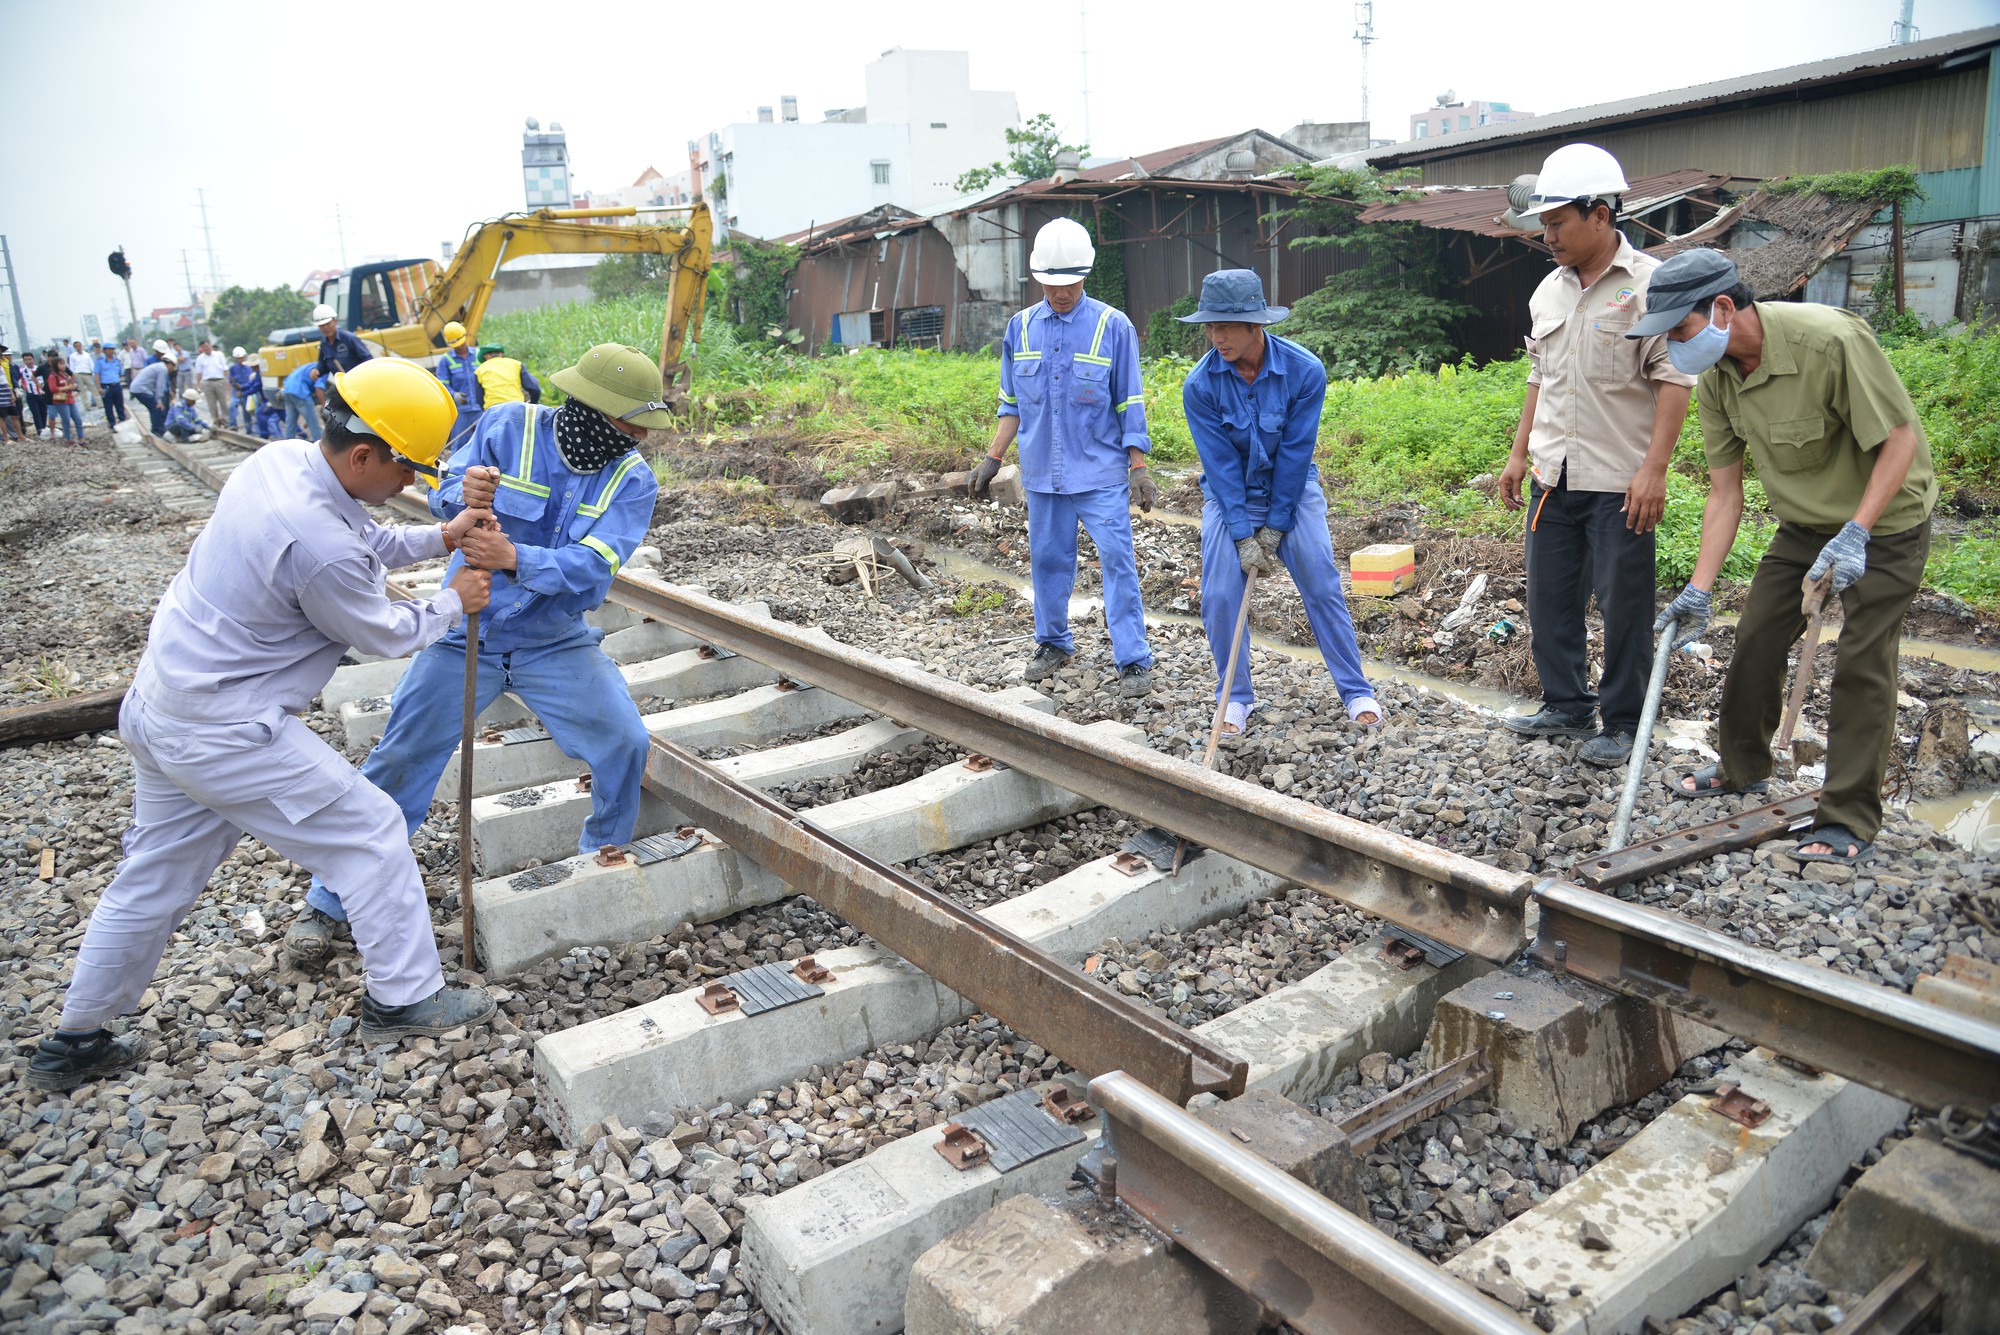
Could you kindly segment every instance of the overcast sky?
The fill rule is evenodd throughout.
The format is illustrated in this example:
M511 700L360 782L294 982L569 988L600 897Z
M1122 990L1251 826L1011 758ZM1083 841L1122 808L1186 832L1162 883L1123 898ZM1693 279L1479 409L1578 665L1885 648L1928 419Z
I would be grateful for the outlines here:
M472 221L523 207L519 152L524 118L564 124L576 188L626 185L649 163L670 174L684 165L686 140L796 93L805 119L864 100L862 67L890 46L969 50L974 86L1015 91L1024 117L1048 110L1074 139L1084 135L1084 37L1088 32L1089 138L1096 153L1135 154L1256 126L1280 133L1297 121L1359 119L1361 54L1346 0L1258 0L1250 5L1090 0L1086 23L1075 3L847 6L779 0L743 5L411 4L269 5L188 0L169 6L45 7L3 0L9 72L0 84L15 132L0 138L0 231L8 236L28 327L38 339L79 332L83 312L124 320L123 290L104 265L111 248L127 246L140 311L187 301L182 251L198 287L208 287L209 260L195 192L205 190L217 269L225 283L290 285L345 259L435 256ZM1771 0L1636 12L1614 3L1548 7L1463 0L1377 0L1368 81L1377 137L1403 138L1409 117L1446 90L1546 113L1885 45L1896 0ZM1926 38L2000 22L2000 0L1917 0L1915 21ZM601 26L622 11L629 27Z

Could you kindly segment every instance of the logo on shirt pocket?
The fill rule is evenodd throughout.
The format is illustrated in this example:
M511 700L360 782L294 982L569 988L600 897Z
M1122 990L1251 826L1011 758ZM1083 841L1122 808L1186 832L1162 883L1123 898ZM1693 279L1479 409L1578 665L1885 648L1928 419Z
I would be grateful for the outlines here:
M1107 405L1109 401L1108 375L1110 369L1108 365L1084 361L1080 359L1072 364L1070 399L1074 406L1087 408Z

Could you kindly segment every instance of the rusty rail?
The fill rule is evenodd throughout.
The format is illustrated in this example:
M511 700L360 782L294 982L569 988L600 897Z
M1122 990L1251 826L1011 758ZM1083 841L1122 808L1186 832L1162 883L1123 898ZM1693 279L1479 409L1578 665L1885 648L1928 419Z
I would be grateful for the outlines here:
M1104 1117L1104 1148L1097 1161L1100 1187L1240 1288L1274 1309L1293 1327L1307 1335L1528 1335L1533 1331L1511 1312L1198 1120L1123 1071L1092 1080L1088 1098Z
M1661 1006L1824 1070L1829 1070L1931 1110L1948 1104L1983 1108L2000 1102L2000 1027L1917 1000L1900 991L1792 961L1670 914L1621 901L1566 882L1547 879L1533 890L1540 910L1538 936L1529 955L1544 966Z
M691 753L655 736L647 761L646 783L669 796L673 805L751 859L949 988L1088 1075L1124 1067L1179 1104L1205 1091L1233 1098L1245 1089L1248 1062L1211 1046L1186 1029L1054 960L1029 943L822 830L775 799L730 779Z
M1591 890L1608 890L1720 853L1736 851L1785 834L1814 816L1820 792L1816 791L1751 808L1722 819L1661 834L1642 843L1630 845L1577 864L1576 879Z
M1342 1117L1338 1126L1357 1155L1397 1136L1428 1117L1486 1087L1493 1077L1483 1047L1469 1052L1417 1078Z
M620 574L613 597L630 609L756 659L795 679L811 682L876 712L1019 768L1141 821L1145 821L1408 928L1496 962L1512 958L1522 948L1529 876L1505 871L1141 746L1102 737L1059 717L1037 713L918 669L820 638L783 622L755 620L728 604L646 579Z

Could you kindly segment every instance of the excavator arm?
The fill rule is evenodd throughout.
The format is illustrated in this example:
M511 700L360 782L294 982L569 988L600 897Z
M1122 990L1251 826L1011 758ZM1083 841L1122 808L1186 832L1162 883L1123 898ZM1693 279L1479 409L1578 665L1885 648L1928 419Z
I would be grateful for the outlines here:
M704 304L712 241L712 218L704 201L695 205L685 224L620 226L585 219L636 216L637 210L629 206L594 209L549 209L509 215L474 227L452 261L417 303L416 316L431 346L441 347L444 324L456 319L475 337L505 261L537 254L660 254L675 259L660 353L660 366L671 403L684 395L689 374L683 357L687 342L698 337Z

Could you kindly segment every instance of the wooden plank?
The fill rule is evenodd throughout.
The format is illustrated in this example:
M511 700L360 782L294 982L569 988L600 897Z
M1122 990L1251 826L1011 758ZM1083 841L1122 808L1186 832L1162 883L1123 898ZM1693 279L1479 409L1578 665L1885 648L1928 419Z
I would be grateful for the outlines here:
M0 712L0 746L5 746L72 737L82 733L115 728L127 685L83 695L50 699Z

